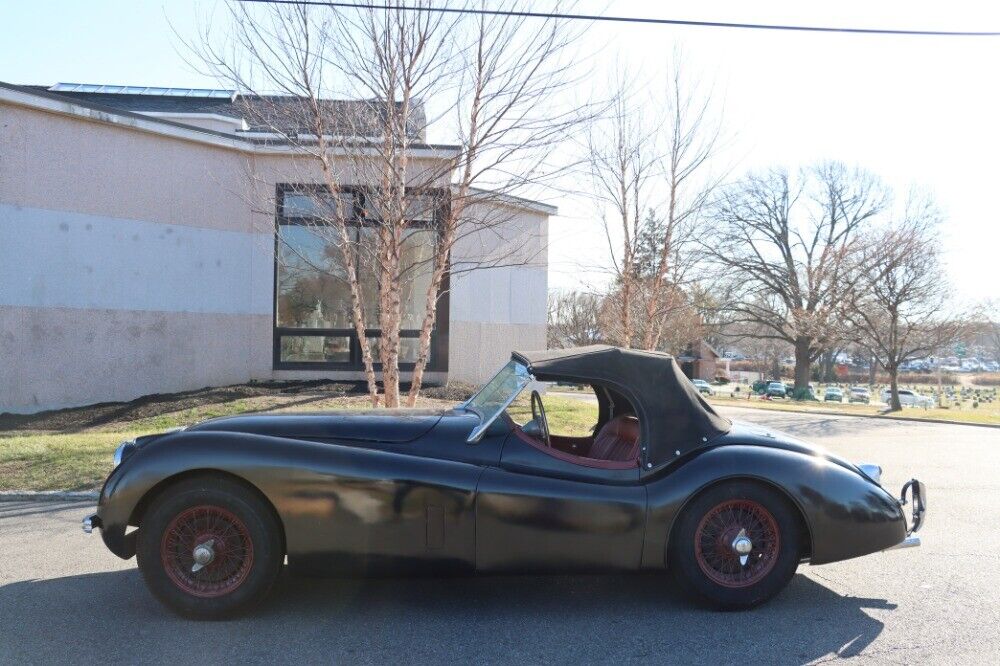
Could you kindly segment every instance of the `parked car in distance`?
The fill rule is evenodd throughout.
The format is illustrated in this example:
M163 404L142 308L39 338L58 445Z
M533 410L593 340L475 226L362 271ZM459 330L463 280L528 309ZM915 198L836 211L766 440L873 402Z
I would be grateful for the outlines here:
M928 408L933 406L934 402L933 398L920 394L908 389L898 389L899 397L901 405L906 406L912 406ZM882 391L881 397L882 401L888 404L891 396L889 388Z
M765 392L768 397L786 397L787 393L785 383L775 381L768 384Z
M841 389L836 387L828 387L824 393L824 402L828 401L841 402L843 401L843 393Z
M714 391L711 386L706 380L700 379L695 379L691 381L697 389L699 393L710 396L714 395Z
M866 404L870 404L871 396L869 390L865 387L856 386L849 389L849 403L854 403L856 402Z
M811 384L807 385L806 389L806 393L803 397L799 398L796 396L794 383L786 382L784 385L786 393L786 397L807 400L817 400L815 392L815 387Z

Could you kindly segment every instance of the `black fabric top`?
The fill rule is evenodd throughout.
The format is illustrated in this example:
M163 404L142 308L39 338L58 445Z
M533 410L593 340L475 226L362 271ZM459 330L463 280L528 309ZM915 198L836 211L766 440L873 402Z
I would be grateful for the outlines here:
M655 468L705 444L730 429L730 422L717 414L701 396L670 355L664 353L622 349L617 347L597 345L556 350L513 352L512 357L527 366L536 379L543 381L570 380L585 383L603 383L623 394L631 401L640 419L644 469Z

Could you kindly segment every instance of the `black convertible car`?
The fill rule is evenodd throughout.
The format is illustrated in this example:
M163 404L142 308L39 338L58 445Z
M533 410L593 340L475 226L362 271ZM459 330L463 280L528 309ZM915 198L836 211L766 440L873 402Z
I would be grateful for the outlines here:
M696 597L722 608L748 608L773 596L790 580L800 562L823 564L897 547L920 545L915 535L924 515L925 489L916 479L905 484L899 501L879 485L881 469L874 465L857 466L797 439L723 419L703 400L669 355L599 346L555 351L516 352L498 374L467 402L444 411L399 410L240 416L211 420L180 431L144 437L120 445L95 514L83 520L85 532L98 527L108 548L123 559L134 556L151 590L165 605L186 616L214 618L244 610L265 597L286 561L291 573L316 574L671 571L681 586ZM531 391L531 418L519 426L507 408L534 382L572 382L591 388L599 409L593 433L584 437L551 435L541 394Z

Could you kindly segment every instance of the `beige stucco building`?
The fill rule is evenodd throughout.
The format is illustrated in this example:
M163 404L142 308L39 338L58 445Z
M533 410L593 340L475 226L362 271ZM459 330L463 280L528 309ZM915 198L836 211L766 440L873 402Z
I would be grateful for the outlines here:
M227 98L219 91L42 88L0 84L0 411L28 412L255 380L317 378L360 379L359 345L344 314L338 285L293 257L328 256L309 233L308 216L293 199L301 188L321 182L311 161L280 141L261 141L253 125L224 107ZM489 212L501 221L486 232L465 233L451 258L452 268L476 266L477 270L453 270L434 335L428 381L481 381L515 348L545 347L548 217L556 212L551 206L512 197L492 197ZM449 148L414 142L414 166L443 159ZM362 193L352 203L363 211Z

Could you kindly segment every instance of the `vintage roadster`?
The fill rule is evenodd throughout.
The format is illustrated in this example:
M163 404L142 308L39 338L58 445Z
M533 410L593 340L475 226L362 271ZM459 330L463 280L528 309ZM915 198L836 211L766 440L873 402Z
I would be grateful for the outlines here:
M802 562L822 564L893 548L917 545L927 494L916 479L905 484L899 500L881 487L878 465L855 465L792 437L720 418L668 355L597 346L554 351L514 352L510 361L467 402L443 411L409 410L237 416L207 421L175 432L143 437L120 445L94 515L84 519L84 531L100 528L107 548L124 559L135 556L152 593L177 613L200 618L224 617L246 609L266 596L286 562L291 574L373 574L539 572L671 572L685 591L719 608L749 608L779 593ZM508 410L517 396L536 382L569 382L590 388L598 406L592 435L576 437L550 433L542 394L530 392L531 417L516 422Z

